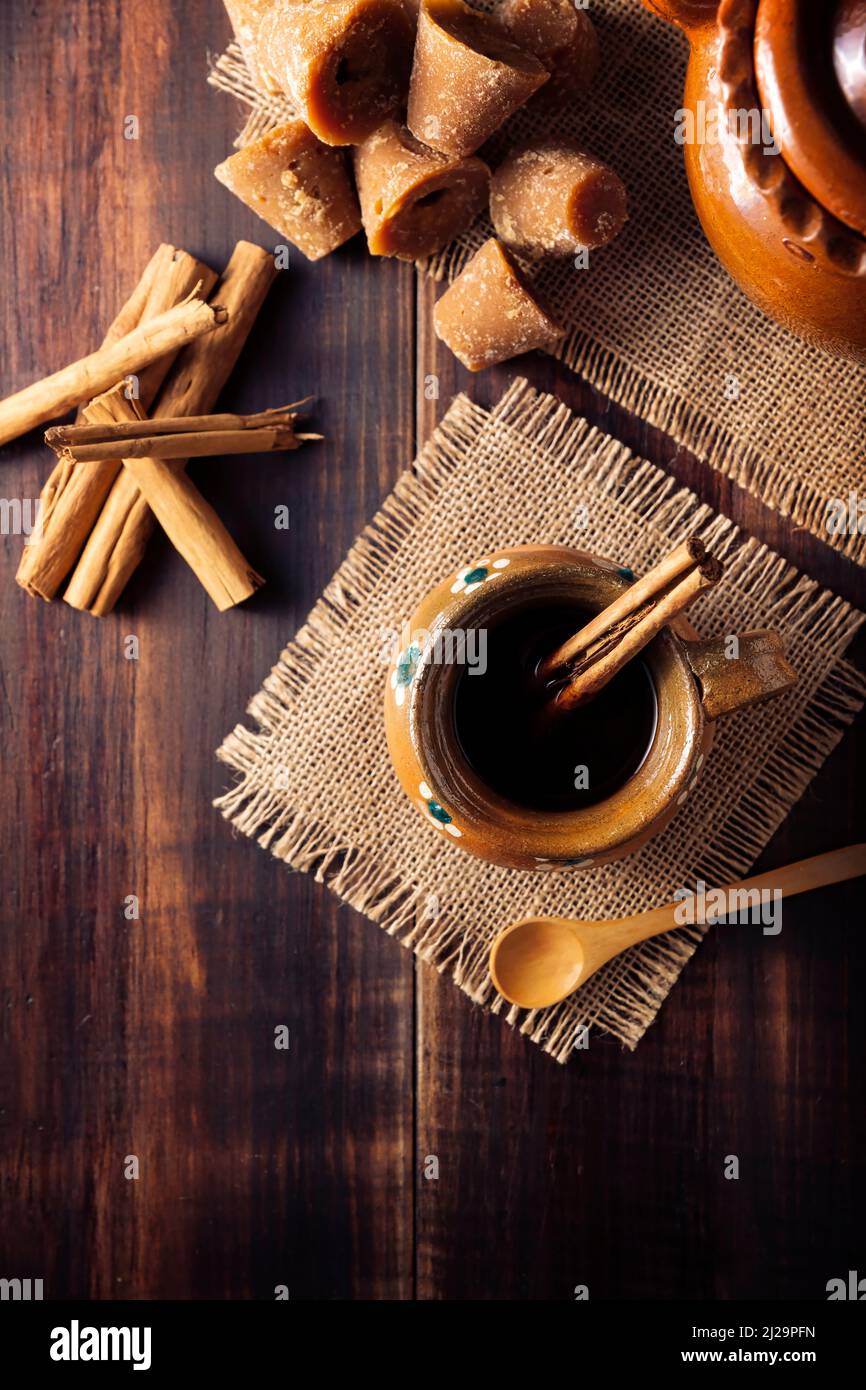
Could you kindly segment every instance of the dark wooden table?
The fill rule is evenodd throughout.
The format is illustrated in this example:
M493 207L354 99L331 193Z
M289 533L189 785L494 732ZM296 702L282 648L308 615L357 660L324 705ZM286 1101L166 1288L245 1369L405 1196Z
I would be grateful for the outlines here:
M853 884L787 903L781 949L756 951L749 926L711 934L634 1055L601 1037L573 1065L561 1068L304 876L295 875L230 830L210 805L228 779L212 755L364 524L458 388L491 403L518 369L664 466L817 578L863 606L864 573L593 393L550 359L533 359L470 380L430 333L433 287L407 266L372 261L358 242L319 266L296 262L280 281L223 400L245 411L316 392L327 443L293 458L207 464L195 474L270 585L242 610L219 616L178 556L158 537L117 614L103 621L30 599L13 583L21 539L2 536L2 1029L0 1277L43 1277L46 1297L271 1299L280 1283L296 1298L569 1299L579 1283L598 1299L823 1298L826 1280L862 1266L866 948L860 888ZM229 36L221 4L172 0L37 0L2 9L2 393L14 390L94 345L158 241L171 240L221 267L239 236L273 245L267 229L211 178L240 124L233 102L205 86L206 60ZM864 837L859 792L865 773L862 723L848 734L765 854L767 866ZM36 498L49 462L36 434L1 451L3 496ZM274 530L273 506L291 507L291 530ZM292 1030L288 1053L272 1046L278 1023ZM440 401L425 400L424 377L439 375ZM124 918L127 894L141 898L141 920ZM439 1181L424 1180L425 1156L439 1157ZM125 660L123 638L138 636L140 660ZM723 1177L728 1154L740 1156L740 1180ZM123 139L126 116L138 116L140 139ZM123 1176L128 1154L139 1157L139 1180Z

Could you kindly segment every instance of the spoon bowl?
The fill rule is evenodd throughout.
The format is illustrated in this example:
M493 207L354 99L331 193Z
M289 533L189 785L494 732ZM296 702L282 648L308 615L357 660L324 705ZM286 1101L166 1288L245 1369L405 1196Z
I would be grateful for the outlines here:
M494 941L490 955L490 974L497 991L510 1003L528 1009L546 1008L565 999L605 963L638 942L685 926L678 903L673 903L620 920L585 922L555 917L529 917L507 926ZM750 894L768 892L793 895L866 874L866 845L861 844L825 853L727 886L721 890L731 905L732 914L737 915ZM706 923L725 919L725 912L709 913Z
M584 950L572 923L565 919L537 917L524 919L509 926L498 936L491 952L490 963L491 976L498 991L509 1002L528 1008L546 1007L565 998L579 986L584 970Z

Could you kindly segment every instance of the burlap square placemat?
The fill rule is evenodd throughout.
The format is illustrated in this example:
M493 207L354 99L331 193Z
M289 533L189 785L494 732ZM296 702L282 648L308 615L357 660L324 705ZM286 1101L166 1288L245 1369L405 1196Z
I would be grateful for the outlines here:
M501 1013L559 1061L566 1060L588 1025L596 1025L634 1048L702 937L701 929L685 929L633 949L596 974L578 994L557 1007L529 1012L509 1008L494 991L487 972L488 947L502 925L532 913L612 918L662 904L682 885L719 884L742 875L758 855L866 699L866 680L842 656L864 616L714 513L660 470L519 380L491 413L460 396L342 564L324 594L249 706L257 731L239 725L218 752L239 777L217 804L231 823L296 869L304 869L456 982L476 1003ZM708 635L767 625L782 632L801 680L794 692L723 722L701 782L662 837L619 864L569 874L525 873L485 865L445 840L404 797L389 763L383 727L384 639L406 623L431 585L494 548L537 542L577 545L643 571L695 529L727 564L724 583L695 606L696 624Z
M591 94L572 111L553 120L520 111L481 153L495 166L516 140L542 134L573 135L617 170L629 189L631 217L616 243L592 254L589 271L577 271L569 260L544 268L538 278L564 322L573 328L558 354L592 384L782 512L855 559L866 558L866 533L827 530L829 504L861 491L866 465L866 369L830 357L794 338L754 308L721 267L705 239L691 204L680 147L674 140L674 114L681 107L687 47L681 34L646 11L637 0L595 0L590 12L601 39L603 68ZM214 64L209 81L251 106L251 115L237 142L242 145L292 114L284 100L264 97L255 88L235 45ZM487 216L425 267L435 275L453 277L492 232ZM479 8L492 9L496 0L476 0Z

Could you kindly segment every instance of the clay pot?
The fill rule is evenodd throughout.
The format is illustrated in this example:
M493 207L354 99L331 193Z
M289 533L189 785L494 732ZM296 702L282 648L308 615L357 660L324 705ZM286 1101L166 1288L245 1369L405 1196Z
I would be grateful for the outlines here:
M591 554L559 547L523 547L493 552L447 577L420 605L406 630L408 641L392 663L385 686L385 722L389 750L402 787L437 834L474 855L508 867L537 870L590 867L632 853L667 824L694 788L713 740L713 719L789 689L796 679L776 635L762 630L740 635L738 660L726 657L727 638L705 642L681 616L643 651L658 699L656 728L648 753L635 775L608 799L575 811L546 812L514 804L484 785L464 756L454 727L454 697L462 666L474 645L470 635L493 626L502 615L566 602L593 613L607 606L632 582L631 572Z
M642 0L646 7L685 30L691 45L683 106L690 115L691 132L681 127L688 178L697 214L716 254L747 295L769 315L800 336L836 354L866 362L866 5L863 0Z

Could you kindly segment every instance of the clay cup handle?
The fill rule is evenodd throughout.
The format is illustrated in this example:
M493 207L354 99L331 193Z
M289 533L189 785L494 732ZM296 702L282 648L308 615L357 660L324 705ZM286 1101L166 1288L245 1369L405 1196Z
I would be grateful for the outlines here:
M709 640L689 641L685 643L687 657L700 687L705 715L711 720L769 699L790 689L797 683L797 674L787 661L782 641L778 634L765 629Z

